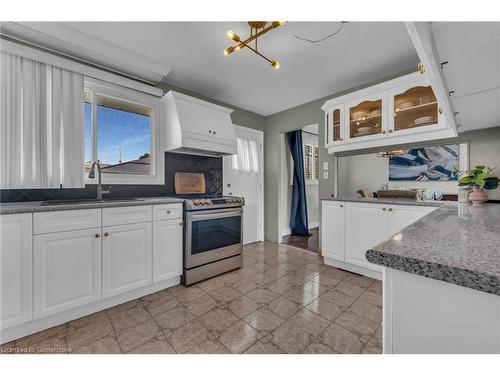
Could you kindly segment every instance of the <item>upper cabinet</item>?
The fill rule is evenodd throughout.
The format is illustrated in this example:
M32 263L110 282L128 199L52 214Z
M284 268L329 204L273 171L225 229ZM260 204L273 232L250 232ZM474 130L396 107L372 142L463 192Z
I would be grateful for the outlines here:
M353 140L362 139L362 140L379 138L387 133L387 115L384 109L386 105L386 93L380 93L358 98L346 104L348 120L347 122L348 130L348 139Z
M329 100L322 106L325 116L325 145L330 153L367 148L453 137L457 135L453 124L447 124L435 93L426 74L417 72L339 97Z

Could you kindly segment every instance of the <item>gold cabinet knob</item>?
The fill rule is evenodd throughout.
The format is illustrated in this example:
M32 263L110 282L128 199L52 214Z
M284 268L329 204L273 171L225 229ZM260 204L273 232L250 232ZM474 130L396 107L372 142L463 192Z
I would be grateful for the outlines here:
M386 134L386 130L384 130L383 129L382 134Z
M108 237L110 235L109 232L105 232L104 235L106 237Z
M389 208L388 211L391 212L394 210L391 208Z
M383 211L386 211L386 208L382 208Z
M422 74L426 73L425 72L425 68L423 63L419 63L418 66L418 71Z
M391 133L394 131L391 129L389 129L388 132Z
M183 222L180 222L179 225L182 226L183 226Z
M345 206L341 204L340 207L343 208Z
M171 212L172 211L167 210L167 214L170 214Z
M345 140L341 137L340 140L341 141Z
M100 238L101 236L101 234L100 233L96 233L95 236L95 238Z
M208 131L209 134L212 134L212 130L210 128Z

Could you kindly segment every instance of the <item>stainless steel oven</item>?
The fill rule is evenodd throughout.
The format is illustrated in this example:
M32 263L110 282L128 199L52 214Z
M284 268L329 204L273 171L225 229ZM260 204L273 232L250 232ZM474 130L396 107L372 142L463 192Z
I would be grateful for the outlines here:
M242 251L243 247L242 238L242 207L235 207L231 208L210 209L195 211L186 211L185 218L184 283L188 285L207 278L241 267L242 263Z

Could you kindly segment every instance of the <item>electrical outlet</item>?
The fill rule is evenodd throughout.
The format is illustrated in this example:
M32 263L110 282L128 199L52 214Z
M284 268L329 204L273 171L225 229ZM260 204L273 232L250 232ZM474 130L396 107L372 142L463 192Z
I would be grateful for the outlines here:
M324 171L328 171L328 162L323 162L323 169Z
M329 179L329 175L328 171L324 171L323 174L323 178L324 180L328 180Z

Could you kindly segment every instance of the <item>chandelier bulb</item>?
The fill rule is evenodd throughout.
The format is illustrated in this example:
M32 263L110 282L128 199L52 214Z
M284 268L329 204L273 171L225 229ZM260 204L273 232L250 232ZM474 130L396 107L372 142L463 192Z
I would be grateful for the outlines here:
M230 47L226 48L223 52L225 56L226 54L226 56L230 54L234 51L234 47Z
M228 39L231 39L232 40L235 35L233 31L232 30L228 30L226 36L227 34Z
M271 64L274 70L275 68L276 70L280 68L280 66L279 62L275 61L277 60L273 60L272 59Z

